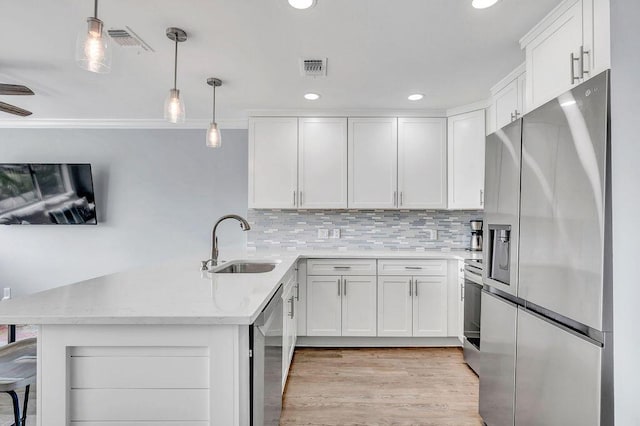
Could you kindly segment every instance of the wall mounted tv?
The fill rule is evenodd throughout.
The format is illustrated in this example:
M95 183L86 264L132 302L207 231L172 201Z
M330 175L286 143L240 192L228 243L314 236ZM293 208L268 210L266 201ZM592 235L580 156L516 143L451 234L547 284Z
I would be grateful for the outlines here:
M0 225L27 224L58 224L73 225L97 224L95 201L91 169L91 164L0 164Z

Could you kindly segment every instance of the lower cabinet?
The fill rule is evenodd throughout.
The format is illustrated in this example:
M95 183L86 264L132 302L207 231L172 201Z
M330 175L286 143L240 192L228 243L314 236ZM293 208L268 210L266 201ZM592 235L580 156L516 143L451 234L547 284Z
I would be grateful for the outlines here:
M437 337L447 335L447 276L379 276L378 281L378 322L377 335L389 337L396 336Z
M377 301L376 280L375 276L346 276L335 275L331 276L307 276L307 336L376 336L376 305Z
M283 364L282 369L283 373L282 378L282 385L284 389L288 375L289 368L292 360L297 338L297 314L297 296L298 292L297 271L293 269L285 276L284 287L282 296L283 300L282 353L282 360Z

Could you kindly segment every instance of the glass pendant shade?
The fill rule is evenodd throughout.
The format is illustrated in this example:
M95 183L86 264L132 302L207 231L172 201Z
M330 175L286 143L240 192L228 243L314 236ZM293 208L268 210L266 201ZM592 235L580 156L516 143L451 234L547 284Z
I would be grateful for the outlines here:
M168 121L172 123L183 123L185 120L185 106L180 97L180 91L177 89L170 89L169 93L165 101L164 112L164 118Z
M221 147L221 135L217 123L213 122L209 125L207 132L206 146L212 148L217 148Z
M88 29L79 33L76 45L76 61L80 67L88 71L98 73L108 73L111 68L111 50L108 38L103 35L103 25L102 21L96 18L90 17L87 19Z

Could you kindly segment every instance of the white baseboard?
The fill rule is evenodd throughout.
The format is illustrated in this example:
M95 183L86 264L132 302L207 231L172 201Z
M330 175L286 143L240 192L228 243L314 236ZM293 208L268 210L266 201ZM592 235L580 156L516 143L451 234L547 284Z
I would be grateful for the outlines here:
M299 336L296 342L296 347L343 347L347 348L358 347L462 347L462 344L457 337L321 337Z

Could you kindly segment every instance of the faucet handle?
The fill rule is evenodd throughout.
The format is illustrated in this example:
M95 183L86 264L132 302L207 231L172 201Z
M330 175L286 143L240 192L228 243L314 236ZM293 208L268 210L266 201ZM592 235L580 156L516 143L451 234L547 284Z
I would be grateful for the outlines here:
M201 270L203 271L207 271L208 269L208 264L213 260L211 259L207 259L209 260L205 260L201 261Z

